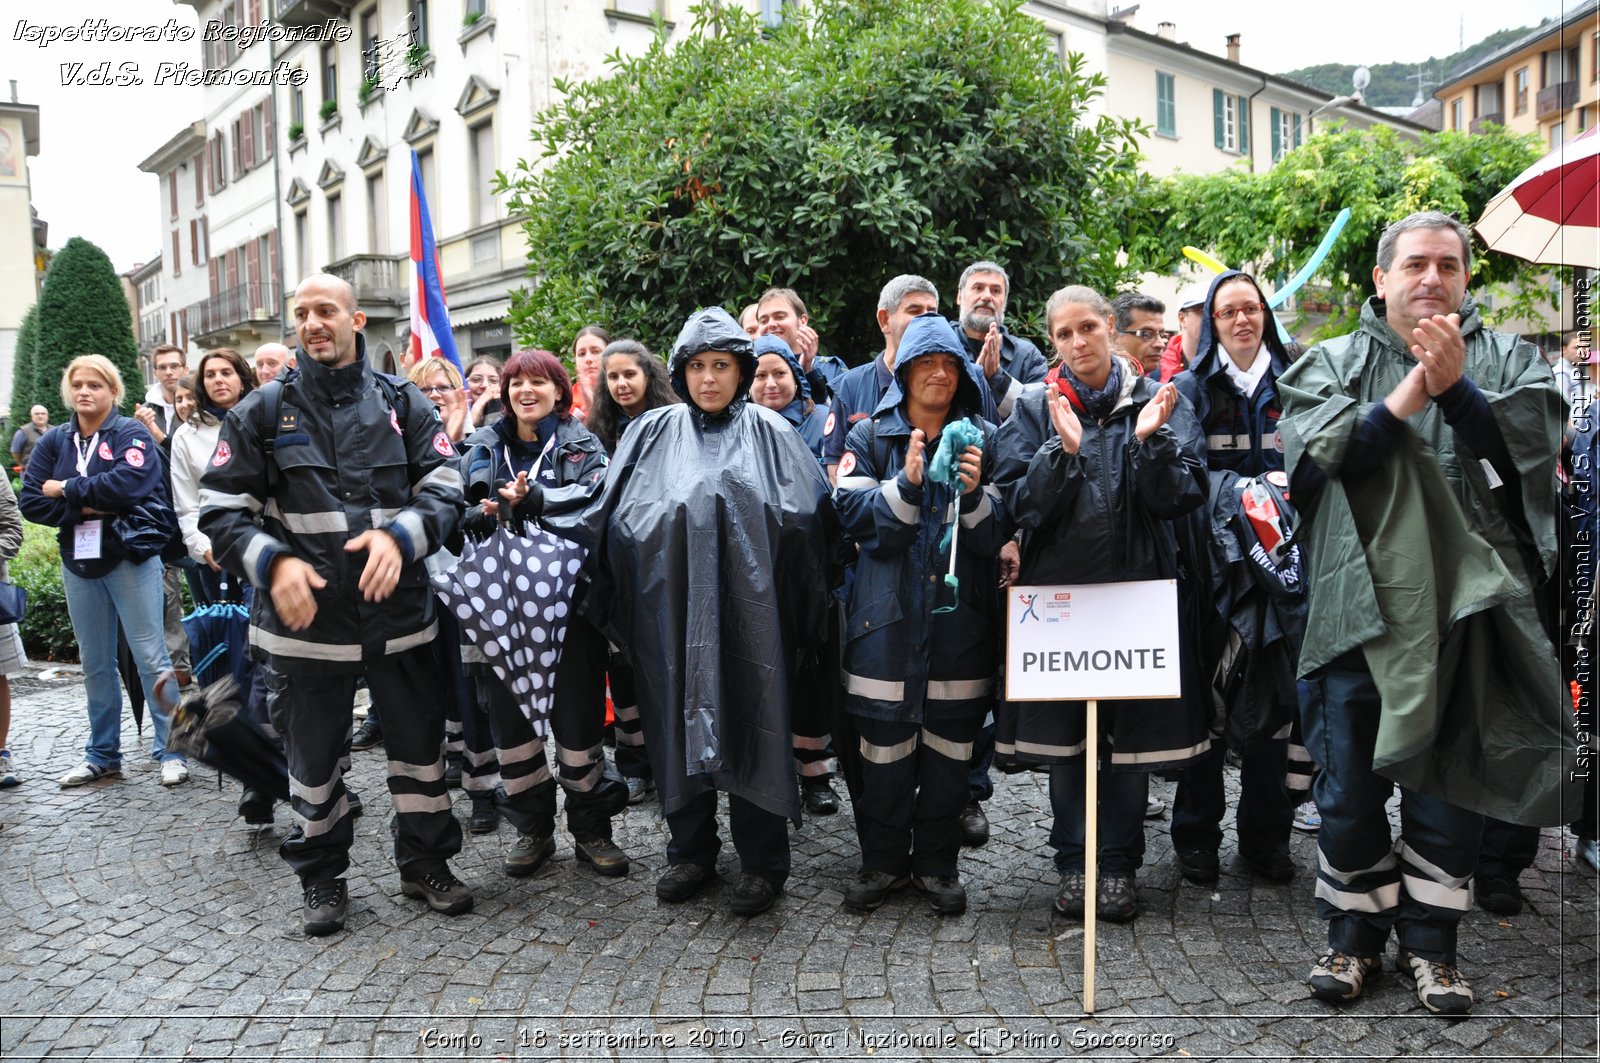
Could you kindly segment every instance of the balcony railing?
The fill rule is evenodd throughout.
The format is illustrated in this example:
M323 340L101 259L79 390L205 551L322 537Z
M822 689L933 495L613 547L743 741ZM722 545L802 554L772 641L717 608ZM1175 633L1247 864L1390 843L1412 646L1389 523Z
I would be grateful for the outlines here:
M1505 114L1502 110L1482 115L1478 118L1471 121L1468 132L1475 133L1485 132L1485 127L1491 124L1500 126L1504 125Z
M319 25L329 19L347 20L356 0L276 0L276 22L287 27L307 27Z
M370 317L392 316L395 311L409 305L406 285L408 277L409 257L366 254L350 255L327 265L326 271L350 283L355 290L358 306Z
M1578 99L1578 83L1574 81L1565 81L1548 87L1538 92L1536 100L1536 118L1540 121L1563 114L1575 106Z
M237 286L186 307L184 311L188 331L192 336L201 337L212 335L241 326L278 320L280 293L277 285L264 282L255 282Z

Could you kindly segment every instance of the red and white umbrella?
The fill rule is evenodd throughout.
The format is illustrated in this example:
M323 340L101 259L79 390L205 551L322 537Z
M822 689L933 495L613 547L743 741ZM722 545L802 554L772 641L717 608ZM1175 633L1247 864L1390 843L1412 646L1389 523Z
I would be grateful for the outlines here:
M1489 248L1537 263L1600 268L1600 138L1595 127L1559 147L1533 165L1490 201L1475 228Z

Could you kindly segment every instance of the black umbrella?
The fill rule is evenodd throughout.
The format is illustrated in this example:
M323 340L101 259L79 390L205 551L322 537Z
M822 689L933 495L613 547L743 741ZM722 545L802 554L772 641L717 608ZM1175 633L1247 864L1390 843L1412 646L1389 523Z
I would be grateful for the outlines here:
M481 650L495 674L505 683L540 737L548 735L556 669L570 616L572 596L585 554L584 549L541 529L530 528L520 535L503 526L481 543L468 543L460 561L453 569L432 578L435 591L473 645Z

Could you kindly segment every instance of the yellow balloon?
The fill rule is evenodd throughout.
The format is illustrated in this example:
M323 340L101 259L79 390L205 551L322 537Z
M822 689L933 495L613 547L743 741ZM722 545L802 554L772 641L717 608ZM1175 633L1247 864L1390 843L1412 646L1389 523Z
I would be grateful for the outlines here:
M1217 274L1227 271L1227 266L1206 252L1191 246L1183 246L1182 254L1199 265Z

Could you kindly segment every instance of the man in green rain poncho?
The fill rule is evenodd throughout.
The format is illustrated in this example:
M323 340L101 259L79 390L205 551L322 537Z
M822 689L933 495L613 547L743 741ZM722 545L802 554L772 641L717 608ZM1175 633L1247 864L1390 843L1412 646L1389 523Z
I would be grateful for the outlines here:
M1432 1012L1464 1015L1474 1000L1456 965L1456 928L1468 907L1484 815L1522 824L1559 825L1577 808L1570 706L1536 594L1553 576L1557 549L1557 459L1566 406L1535 347L1484 327L1468 289L1471 237L1463 225L1437 211L1411 215L1389 227L1379 243L1375 297L1364 306L1357 332L1314 347L1279 379L1285 452L1311 565L1310 615L1301 659L1303 724L1309 750L1323 770L1314 792L1321 815L1318 911L1329 923L1329 946L1308 977L1314 997L1337 1004L1354 1000L1380 965L1391 927L1399 945L1396 967L1415 982L1419 1000ZM1397 783L1401 788L1401 832L1392 846L1385 806Z

